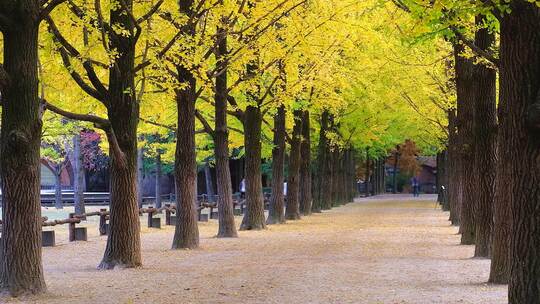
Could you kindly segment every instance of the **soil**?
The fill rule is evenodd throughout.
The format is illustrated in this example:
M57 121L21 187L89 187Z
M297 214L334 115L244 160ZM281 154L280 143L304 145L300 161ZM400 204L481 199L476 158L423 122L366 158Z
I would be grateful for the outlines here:
M110 271L99 271L95 268L100 262L107 238L98 236L97 221L88 221L89 242L68 243L66 228L55 227L57 247L43 249L44 267L48 289L45 295L16 298L0 297L0 303L238 303L388 303L392 304L415 303L507 303L507 286L486 284L489 273L489 259L472 259L474 246L460 246L456 227L449 226L448 213L443 213L434 201L434 196L424 196L417 200L407 196L387 196L360 200L356 202L279 226L270 226L267 230L240 232L238 239L216 239L217 221L200 223L201 249L176 251L170 250L174 227L158 229L141 228L144 267L137 269L118 269ZM146 227L146 215L140 218L142 226ZM237 225L242 220L237 216Z

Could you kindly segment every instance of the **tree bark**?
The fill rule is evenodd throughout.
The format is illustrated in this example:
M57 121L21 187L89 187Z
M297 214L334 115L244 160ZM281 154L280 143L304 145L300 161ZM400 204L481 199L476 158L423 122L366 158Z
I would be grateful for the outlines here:
M245 164L246 196L246 203L247 209L240 228L242 230L259 230L265 228L264 202L262 190L261 161L261 136L262 114L260 108L255 106L250 105L245 110L243 123L244 127Z
M381 162L379 158L378 158L374 160L374 165L373 163L374 169L374 190L373 188L374 195L379 195L381 190L380 187L381 186L380 181L381 174L380 170L380 166Z
M340 204L339 191L339 184L340 180L339 175L339 147L332 145L329 152L330 157L328 161L328 165L331 184L331 207L338 206Z
M497 133L496 160L495 189L493 212L493 219L491 265L490 270L489 282L497 284L508 284L510 272L510 260L511 216L511 195L510 191L511 181L510 177L512 168L510 139L508 115L509 104L507 100L500 99L498 109L498 126Z
M135 87L133 70L135 57L135 42L133 37L116 36L110 40L111 48L118 52L114 68L109 69L108 110L108 115L111 126L109 140L116 140L110 146L110 210L109 233L103 259L98 268L103 269L112 269L117 266L128 268L142 266L140 246L140 226L137 201L137 127L139 119L139 105L133 91ZM116 7L110 12L110 24L116 24L128 30L134 31L134 24L122 8ZM128 7L132 7L132 0L125 0Z
M397 172L399 161L400 152L399 151L400 147L398 146L400 145L396 146L396 150L395 155L393 168L392 183L393 189L392 187L392 192L393 194L397 194Z
M300 210L302 214L306 216L312 213L313 198L312 193L311 164L311 152L310 115L309 110L304 110L302 117L302 132L301 155L300 182Z
M61 171L62 167L59 163L59 165L55 165L53 168L55 177L55 208L58 209L63 209L62 193L61 176Z
M477 82L474 115L474 136L475 140L474 159L474 173L477 182L474 216L475 214L475 241L476 245L475 250L475 257L489 257L491 250L491 237L493 214L492 212L495 188L494 188L496 161L496 153L495 149L496 139L496 71L489 67L477 65L475 69L475 77ZM494 34L490 33L488 29L481 28L476 33L475 42L476 46L488 51L495 41ZM486 17L478 16L476 23L481 27Z
M183 88L175 90L178 114L177 119L177 125L178 129L176 133L177 139L175 157L175 182L180 193L177 199L177 220L172 247L174 249L191 249L199 247L199 232L197 222L197 169L196 156L195 129L196 79L189 69L185 65L179 64L176 66L178 77L178 83L187 84L187 86ZM196 12L193 11L193 0L180 0L179 3L180 12L189 18L193 17ZM195 36L195 24L190 22L182 28L183 34L190 36Z
M475 89L476 80L474 76L475 67L471 60L460 56L463 50L463 46L459 45L455 47L456 75L456 82L458 106L458 126L460 141L459 152L461 156L461 165L463 185L463 193L460 217L461 245L473 245L475 242L475 230L474 215L475 193L477 186L475 172L470 168L474 168L474 151L475 145L474 140L473 125L475 101Z
M285 216L287 220L296 220L300 219L299 185L300 181L300 163L302 135L302 110L294 110L294 124L291 143L290 142L291 148L289 159L287 190L287 200Z
M342 204L345 204L349 202L348 200L347 189L347 182L346 165L347 151L343 149L340 153L340 160L339 164L340 172L339 170L340 180L339 186L340 190L340 199Z
M219 225L217 237L223 238L228 237L236 237L238 236L235 224L232 194L232 184L229 163L229 145L227 121L228 93L226 56L228 51L227 48L227 33L226 29L218 28L217 35L218 46L215 53L216 61L222 64L224 70L220 75L216 76L215 97L215 127L213 139L214 139L214 150L216 161L216 178L218 198L218 217Z
M156 170L155 191L155 207L157 208L162 208L161 189L162 167L161 154L158 150L156 157Z
M328 140L327 136L328 128L329 112L325 109L321 114L319 141L318 146L318 167L317 182L318 196L317 203L313 209L314 212L318 212L329 209L331 194L328 187L329 183L328 177L326 174L326 167L328 155L327 154L327 150Z
M508 102L500 99L498 111L498 119L499 127L497 132L496 163L494 203L493 208L493 219L491 263L489 279L489 283L502 284L508 284L509 280L510 266L510 254L509 249L510 245L511 231L510 223L511 217L510 175L512 165L510 160L511 158L508 133L508 128L501 128L508 125L508 119L507 115L508 109Z
M272 194L269 209L269 215L267 219L267 224L281 224L285 222L284 207L284 172L285 152L286 144L285 140L286 130L286 117L285 108L282 104L278 109L278 110L274 118L274 137L273 141L274 147L272 151Z
M144 157L144 150L142 147L137 149L137 200L139 208L143 208L143 190L144 170L144 165L143 161Z
M539 135L540 109L540 8L534 3L527 1L511 1L510 5L511 13L504 15L501 22L500 83L500 100L504 102L501 110L506 118L501 121L500 127L505 135L509 150L507 161L511 162L510 175L506 177L510 194L511 214L511 242L510 249L511 271L509 285L509 303L537 303L540 298L540 239L538 231L540 227L540 218L538 214L540 207L540 139Z
M210 166L208 162L206 162L204 166L205 178L206 193L210 202L213 202L215 194L214 189L211 170Z
M41 253L41 215L40 192L40 139L42 127L38 94L38 36L39 22L38 18L40 6L39 1L23 1L15 8L3 9L4 3L0 3L0 9L13 24L2 27L4 64L0 68L0 74L4 74L0 82L0 90L2 94L2 112L0 150L0 171L2 186L2 250L0 258L0 290L9 292L13 296L29 293L43 293L46 288L43 272Z
M366 148L366 154L365 169L366 167L365 176L365 196L368 197L370 196L370 180L371 174L370 169L371 163L369 153L369 148ZM395 170L394 173L395 175Z
M447 150L437 153L437 187L438 201L441 205L443 211L450 211L447 198L448 189L447 180Z
M74 206L76 214L85 214L84 193L84 175L83 156L81 152L81 140L80 133L77 133L73 139L74 148L73 157L74 185Z
M459 142L457 126L457 119L455 109L448 110L449 132L448 157L448 182L447 180L448 188L448 203L450 210L450 217L449 219L454 226L459 226L460 224L461 189L461 170L459 148Z

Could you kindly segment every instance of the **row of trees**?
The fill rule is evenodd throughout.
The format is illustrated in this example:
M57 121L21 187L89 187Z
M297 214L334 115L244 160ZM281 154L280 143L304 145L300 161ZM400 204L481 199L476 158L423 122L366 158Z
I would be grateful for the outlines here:
M173 161L177 196L178 217L172 244L172 249L195 248L200 243L196 217L196 162L210 162L216 167L219 220L218 237L237 237L237 228L234 218L229 160L232 154L245 158L246 200L247 210L240 226L241 230L257 230L350 201L354 192L355 162L368 146L372 158L384 155L391 148L409 138L421 144L423 149L433 152L443 143L444 131L434 129L418 112L428 112L435 121L444 123L444 113L430 101L451 102L451 95L439 90L432 79L445 79L447 49L443 41L412 44L404 42L399 23L412 23L414 18L396 10L392 3L373 1L221 1L166 0L150 1L18 0L0 1L0 25L3 61L0 67L0 91L2 99L2 124L0 146L3 210L2 257L0 265L0 287L14 295L28 292L39 293L45 290L41 257L41 232L39 186L39 163L42 127L50 119L66 118L81 128L93 128L106 138L102 146L109 154L110 190L110 231L100 269L142 266L138 206L138 160L151 135L163 161ZM269 217L265 218L261 176L261 160L272 158L272 195ZM286 168L288 185L286 208L282 194Z
M538 137L538 111L540 87L540 10L538 1L485 1L469 2L447 1L430 2L405 0L394 2L426 26L415 34L425 37L442 34L452 46L455 60L452 66L456 80L449 86L454 86L457 94L457 107L450 107L447 111L449 119L447 156L441 155L440 159L446 159L446 168L448 192L448 204L443 205L450 211L450 221L460 227L461 244L475 245L475 257L491 257L491 270L489 281L495 283L509 283L509 303L534 303L540 297L538 255L539 240L537 234L540 223L536 214L540 200L538 188L538 168L540 153Z

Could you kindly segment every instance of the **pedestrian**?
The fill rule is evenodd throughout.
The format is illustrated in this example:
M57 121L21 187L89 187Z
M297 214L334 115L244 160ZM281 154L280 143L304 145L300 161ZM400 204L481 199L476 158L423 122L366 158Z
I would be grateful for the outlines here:
M415 197L419 197L419 184L418 180L416 176L413 176L411 179L411 185L413 192L413 196Z
M240 186L241 198L243 199L245 198L246 186L245 178L241 180Z

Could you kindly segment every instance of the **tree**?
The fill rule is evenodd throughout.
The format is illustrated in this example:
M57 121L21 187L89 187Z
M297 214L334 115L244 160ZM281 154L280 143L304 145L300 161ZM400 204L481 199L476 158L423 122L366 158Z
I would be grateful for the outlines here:
M0 93L2 101L2 122L0 146L0 166L1 170L3 211L2 216L2 246L0 270L0 289L7 291L14 296L26 293L40 293L45 291L46 287L43 273L41 255L41 233L40 188L39 172L40 168L40 141L42 125L41 118L42 114L38 93L38 42L39 26L42 19L49 15L62 1L32 1L1 1L0 6L0 31L3 36L3 62L0 66Z
M477 185L475 188L476 196L474 208L475 232L475 257L489 257L491 249L491 241L493 214L492 210L493 206L495 187L494 189L496 160L496 133L497 129L496 114L496 71L491 67L477 64L475 74L477 84L475 100L473 127L474 131L474 138L476 145L474 152L474 173ZM480 29L476 31L475 45L483 50L488 51L495 41L494 33L490 33L489 29L481 28L485 21L486 16L476 16L476 22Z
M302 114L302 133L301 152L300 160L301 158L300 177L300 210L302 214L306 216L312 214L312 207L313 201L312 190L311 167L311 159L310 118L310 114L309 110L304 110Z
M511 260L509 288L509 303L534 303L540 296L539 280L540 274L537 250L540 245L536 231L540 225L536 213L539 200L538 181L538 161L540 154L537 135L539 123L538 112L540 85L540 9L536 4L526 1L513 1L509 3L510 12L501 17L500 87L501 112L505 117L500 123L500 130L509 137L504 142L511 148L506 155L512 164L510 175L506 176L511 206L511 239L510 252Z
M286 113L285 106L282 105L278 107L276 115L274 117L274 130L273 128L274 137L273 141L274 145L272 152L272 194L269 207L269 214L267 220L267 224L280 224L285 222L284 209L284 170L286 141Z
M196 194L197 168L195 150L195 105L197 98L196 80L194 76L186 66L190 66L186 63L176 65L178 83L183 84L187 84L184 88L180 88L175 90L178 111L177 132L175 167L175 178L180 194L177 202L178 216L172 248L174 249L187 248L196 248L199 244L199 233L197 225L196 208L197 192ZM181 0L179 3L181 13L189 20L181 29L182 34L188 36L195 36L195 25L194 21L196 12L193 7L194 3L192 0ZM189 48L184 51L189 53Z
M110 61L109 65L100 64L98 60L82 56L80 51L63 36L61 30L51 16L46 19L49 30L53 36L63 63L74 82L87 94L99 102L107 111L107 120L96 115L72 113L45 101L44 106L50 110L71 119L91 122L108 136L110 161L110 219L108 239L103 259L99 265L99 269L111 269L117 266L128 267L137 267L141 265L138 205L137 198L137 128L139 121L139 103L136 95L135 74L145 67L145 62L135 66L136 46L142 31L140 24L149 19L162 2L150 8L148 13L137 19L133 14L133 0L121 0L118 6L111 7L107 21L102 14L100 0L94 3L95 16L88 14L84 2L79 6L74 2L70 2L69 11L82 21L89 19L94 27L93 38L102 46ZM108 86L104 85L96 71L96 66L104 69L103 74L108 74ZM89 83L81 75L74 65L73 60L80 61ZM70 22L65 26L74 26ZM120 35L115 29L121 29Z
M294 110L294 126L290 142L291 148L289 158L289 166L287 186L287 200L285 216L287 220L296 220L300 219L300 181L301 151L303 122L302 118L303 110Z

